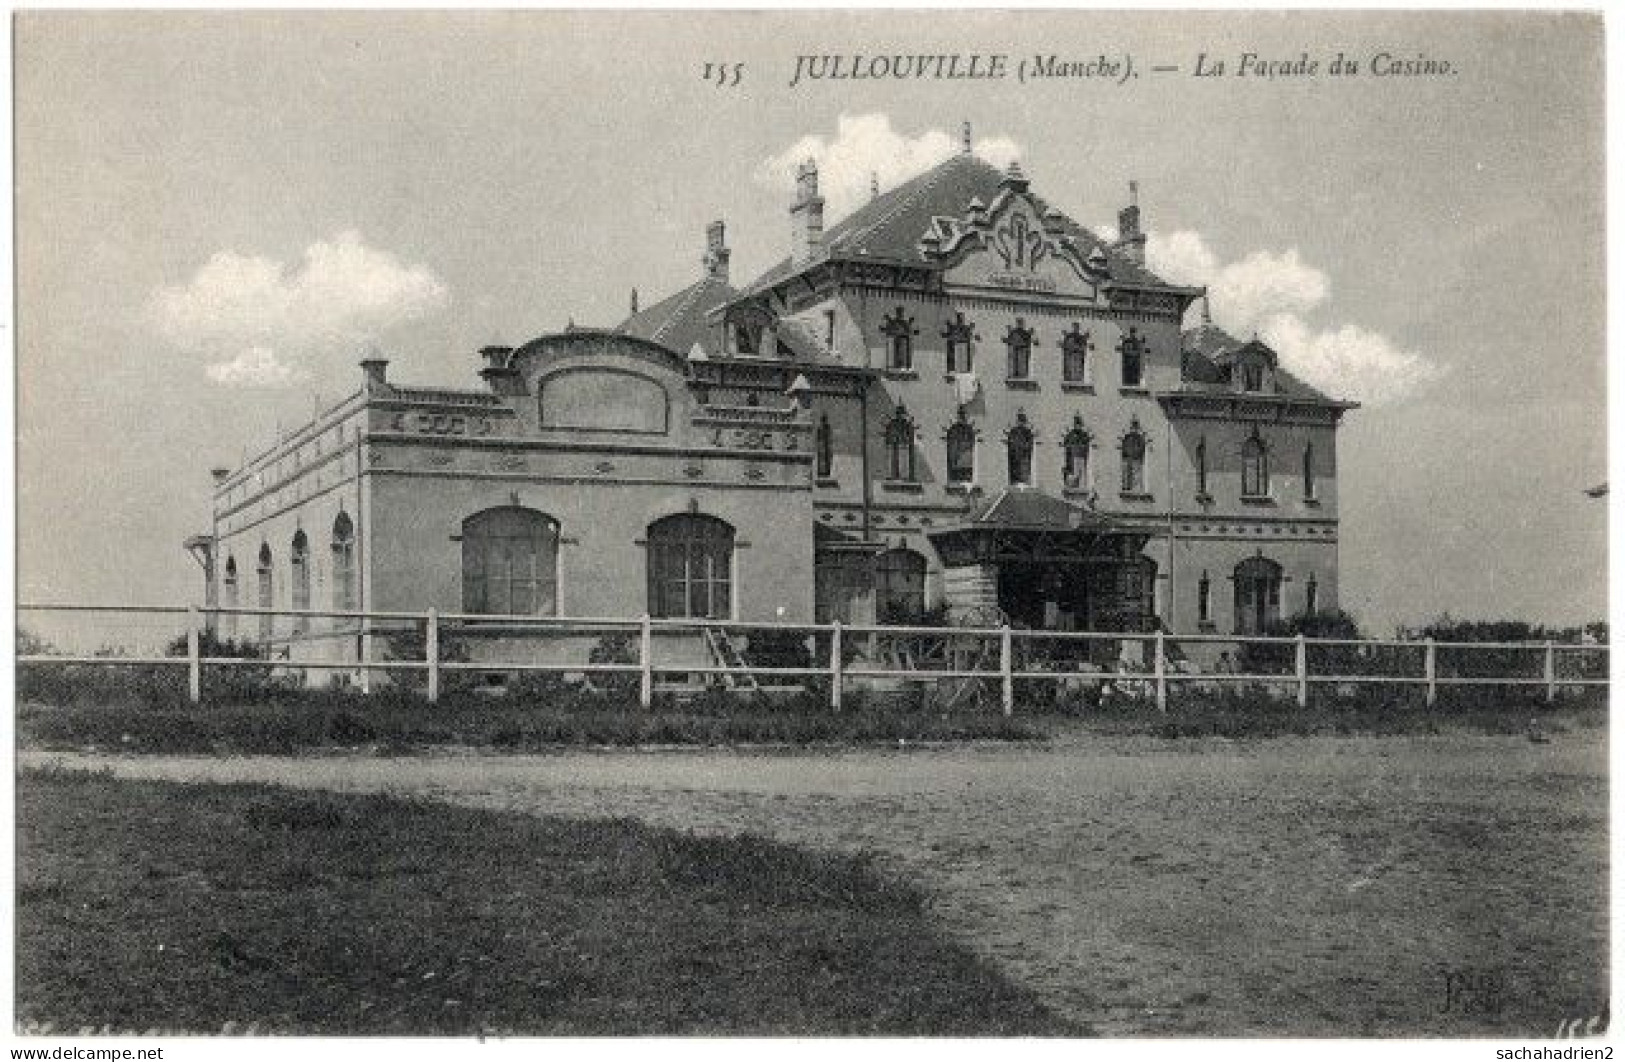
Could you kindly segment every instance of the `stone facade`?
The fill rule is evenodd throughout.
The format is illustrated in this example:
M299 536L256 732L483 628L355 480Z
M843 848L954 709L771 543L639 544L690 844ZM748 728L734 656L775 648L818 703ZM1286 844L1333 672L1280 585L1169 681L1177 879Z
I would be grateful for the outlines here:
M945 606L950 615L1025 625L1247 632L1285 615L1337 607L1336 426L1349 408L1294 379L1262 342L1240 342L1205 322L1204 291L1167 284L1145 269L1137 205L1122 212L1117 243L1109 246L1038 199L1019 170L1001 172L964 153L825 228L814 166L803 166L794 195L791 256L742 290L730 286L724 228L708 228L701 280L610 330L577 330L480 352L480 389L430 390L393 386L381 361L365 361L362 389L238 470L216 470L209 596L222 605L612 617L698 615L749 621L901 621ZM223 618L224 632L287 643L294 657L350 659L362 637L354 621Z

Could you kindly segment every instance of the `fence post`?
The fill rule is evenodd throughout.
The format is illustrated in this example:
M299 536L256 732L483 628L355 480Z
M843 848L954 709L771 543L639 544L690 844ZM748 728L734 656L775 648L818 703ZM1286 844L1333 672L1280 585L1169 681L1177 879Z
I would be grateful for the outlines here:
M190 704L198 704L201 700L201 665L200 620L199 611L195 605L188 608L187 650L188 658L188 683Z
M1546 683L1546 697L1547 703L1552 703L1556 700L1557 688L1556 655L1553 641L1547 640L1544 646L1544 676Z
M1297 681L1297 703L1299 708L1307 708L1309 693L1307 647L1305 635L1301 631L1296 635L1295 654L1295 670Z
M426 614L426 628L425 653L427 668L427 696L430 703L435 703L439 700L440 686L439 618L437 609L431 607Z
M1432 638L1425 639L1424 676L1426 685L1425 694L1425 705L1431 709L1436 703L1437 691L1437 672L1436 645Z
M1002 707L1004 715L1009 716L1013 714L1014 699L1013 676L1013 640L1010 626L1006 623L1000 626L1000 666L1002 681Z
M1160 628L1155 632L1154 641L1153 668L1155 683L1156 704L1159 712L1166 713L1168 706L1167 660L1164 633Z
M652 707L652 630L651 617L646 613L640 618L639 646L640 682L639 700L641 708L648 709Z
M843 666L842 623L837 619L833 622L831 630L830 666L831 678L830 705L833 710L839 711L842 706Z

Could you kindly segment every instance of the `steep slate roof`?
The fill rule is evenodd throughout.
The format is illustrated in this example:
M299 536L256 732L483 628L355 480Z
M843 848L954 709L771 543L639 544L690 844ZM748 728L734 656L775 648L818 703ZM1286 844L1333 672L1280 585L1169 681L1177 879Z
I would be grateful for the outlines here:
M1224 365L1235 352L1254 343L1269 351L1275 364L1274 376L1275 394L1292 399L1331 403L1336 401L1298 378L1279 363L1274 351L1257 339L1245 342L1237 339L1210 322L1204 321L1200 326L1182 332L1184 379L1179 390L1194 392L1218 391L1231 392L1232 386L1228 370Z
M734 299L738 293L721 278L706 276L694 284L659 302L630 316L617 327L615 331L658 343L686 356L697 342L711 355L719 354L719 330L706 322L706 312Z
M1006 175L996 167L972 154L958 153L932 169L871 200L824 232L820 253L798 268L787 257L744 288L743 295L763 290L826 258L848 258L919 265L927 264L916 245L935 216L962 218L974 197L990 205ZM1076 240L1080 254L1086 259L1098 246L1107 256L1111 278L1119 283L1171 286L1109 246L1093 233L1062 214L1062 228ZM1040 196L1031 196L1041 214L1051 209Z

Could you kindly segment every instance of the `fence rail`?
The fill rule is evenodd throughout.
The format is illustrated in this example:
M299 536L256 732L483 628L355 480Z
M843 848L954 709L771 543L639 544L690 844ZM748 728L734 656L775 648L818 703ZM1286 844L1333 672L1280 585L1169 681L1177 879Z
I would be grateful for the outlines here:
M1014 713L1016 682L1067 681L1150 685L1158 708L1166 712L1170 688L1178 684L1262 684L1292 687L1298 707L1308 707L1311 686L1377 684L1421 687L1430 707L1443 687L1498 686L1543 687L1550 703L1562 688L1607 687L1608 644L1579 642L1453 642L1150 632L1017 630L1011 627L936 627L870 624L818 624L639 617L556 617L425 612L57 603L18 604L18 613L185 616L185 655L18 653L18 665L136 665L186 668L191 701L201 701L204 667L280 667L359 674L363 690L369 689L371 672L423 672L429 701L439 700L446 673L538 672L576 675L625 674L638 676L640 704L651 707L656 675L675 673L733 680L759 676L828 680L830 707L840 709L847 686L866 680L986 682L997 685L999 706L1006 715ZM444 637L492 634L548 634L581 637L615 631L636 637L634 661L442 659ZM353 626L309 630L302 622L285 635L248 639L273 646L301 639L355 638L357 658L341 660L208 656L202 652L210 617L350 621ZM656 661L653 646L655 635L691 634L713 645L706 632L799 634L825 661L807 666L763 666L716 656L704 663ZM1178 647L1221 644L1291 651L1279 670L1242 673L1227 667L1196 669ZM1398 648L1420 653L1419 668L1409 673L1348 672L1312 670L1311 651L1334 650L1366 656ZM1453 673L1441 673L1441 655L1526 651L1539 665L1538 673L1475 674L1458 662ZM373 640L420 629L425 643L421 658L394 659L374 654ZM1112 671L1042 656L1057 646L1087 649L1098 644L1116 652ZM893 667L847 657L856 647L878 652L888 641ZM903 639L940 643L917 659ZM1132 666L1124 644L1139 647L1143 670ZM1565 674L1559 664L1564 658L1583 661Z

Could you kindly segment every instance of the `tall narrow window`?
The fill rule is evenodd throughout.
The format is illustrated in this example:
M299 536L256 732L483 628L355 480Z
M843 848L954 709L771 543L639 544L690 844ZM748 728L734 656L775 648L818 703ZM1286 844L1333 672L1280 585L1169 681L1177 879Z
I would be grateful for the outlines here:
M881 326L882 333L887 337L888 355L888 367L893 370L907 371L912 369L912 340L916 332L912 319L905 316L903 308L899 306L894 314L885 318Z
M1139 388L1144 385L1143 376L1145 343L1132 326L1120 342L1119 349L1121 356L1121 386L1127 388Z
M464 520L462 527L463 606L465 612L492 615L555 615L557 611L557 565L558 525L553 519L537 511L515 506L488 509Z
M1318 584L1315 574L1311 573L1306 584L1304 610L1307 616L1314 616L1319 613Z
M271 639L274 629L274 618L269 611L273 606L273 558L268 544L262 543L258 556L257 575L257 590L256 607L265 611L258 618L258 633L261 640Z
M1198 498L1205 498L1209 496L1208 483L1207 450L1205 437L1197 442L1194 455Z
M1204 625L1211 624L1211 586L1209 574L1205 569L1201 574L1198 584L1198 617L1199 623Z
M339 611L353 611L358 609L358 601L355 556L355 538L353 522L347 514L341 512L334 521L331 542L333 582L332 587L332 607ZM340 625L347 621L338 617L334 625Z
M1072 427L1064 438L1063 443L1064 458L1063 467L1063 480L1065 488L1077 490L1086 489L1089 484L1089 460L1090 438L1079 417L1075 419Z
M827 416L822 414L815 432L815 476L819 479L830 479L833 475L833 432Z
M234 557L228 557L224 570L224 576L222 588L222 606L227 609L236 609L240 603L237 565ZM238 616L230 611L222 615L219 626L227 640L234 638L238 627Z
M951 373L967 373L973 371L973 352L974 330L972 325L964 320L963 313L958 313L953 321L948 322L943 333L946 345L946 372Z
M917 622L925 611L925 587L926 561L922 555L910 549L894 549L881 553L875 560L875 575L876 613L880 623L904 623Z
M1008 360L1007 369L1007 377L1012 380L1024 381L1030 378L1030 367L1032 344L1032 332L1024 327L1019 318L1015 325L1008 330L1005 339Z
M290 551L291 591L291 608L296 611L310 609L310 563L308 542L303 530L297 530L293 539ZM295 614L292 618L292 629L294 633L303 633L309 629L309 617Z
M969 484L974 480L976 435L973 426L960 420L949 428L946 439L947 475L949 484Z
M649 612L654 617L728 619L732 613L732 571L735 531L730 525L713 517L697 514L682 514L663 518L650 525L647 533Z
M1235 597L1235 629L1238 634L1260 634L1280 619L1281 568L1279 564L1261 557L1253 557L1238 563L1234 575Z
M1259 392L1264 390L1264 367L1261 362L1250 360L1243 363L1241 369L1243 389L1249 392Z
M900 405L886 424L884 437L887 453L887 479L898 482L912 482L916 479L914 452L915 427L905 408Z
M1313 454L1313 443L1306 443L1303 453L1302 462L1302 474L1304 498L1311 501L1317 498Z
M1088 333L1082 332L1079 325L1074 324L1072 331L1062 336L1062 348L1063 384L1084 385L1089 382L1089 368L1088 355L1090 347L1090 339Z
M1123 437L1121 445L1122 468L1121 489L1124 494L1145 494L1145 464L1146 442L1143 434L1136 427Z
M1266 446L1256 433L1243 443L1243 477L1242 490L1243 496L1259 498L1267 496L1269 491L1268 463Z
M1008 482L1011 486L1021 485L1031 485L1033 481L1033 460L1034 436L1027 424L1025 414L1018 412L1018 422L1006 435L1007 448Z
M825 327L824 344L826 351L834 351L836 339L836 312L832 309L825 311L824 317L825 321Z

